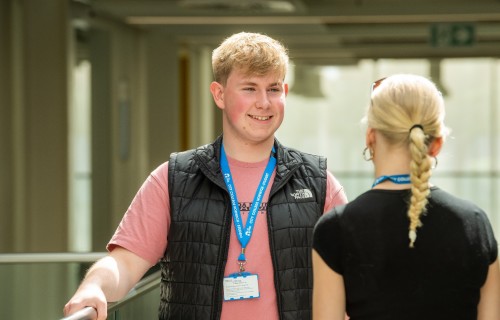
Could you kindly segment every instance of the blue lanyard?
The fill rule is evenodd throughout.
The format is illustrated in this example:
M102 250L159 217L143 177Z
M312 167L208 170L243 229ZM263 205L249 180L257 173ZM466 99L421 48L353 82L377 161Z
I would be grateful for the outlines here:
M242 251L238 259L240 261L246 261L245 254L245 249L251 237L259 208L261 204L264 193L269 183L272 174L276 165L276 158L272 155L271 155L262 177L250 208L249 215L245 228L243 225L235 189L224 147L222 144L221 149L221 157L220 164L224 179L226 185L231 199L232 213L237 237L242 247ZM273 148L273 154L274 152L274 146Z
M401 174L399 175L392 175L386 176L386 175L378 177L374 182L372 186L372 188L381 183L384 181L389 180L397 184L407 184L411 182L410 179L410 175L408 174Z

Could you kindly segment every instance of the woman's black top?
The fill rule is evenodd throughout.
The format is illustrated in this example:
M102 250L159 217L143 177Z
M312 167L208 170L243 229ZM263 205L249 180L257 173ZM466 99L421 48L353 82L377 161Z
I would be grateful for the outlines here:
M486 279L489 265L497 259L498 247L490 224L484 211L471 202L460 199L438 188L432 187L426 214L421 217L422 225L417 231L417 237L414 248L409 248L407 207L410 195L410 190L370 190L346 205L335 208L320 219L315 227L313 246L328 266L343 276L346 293L346 310L351 319L476 319L480 290Z

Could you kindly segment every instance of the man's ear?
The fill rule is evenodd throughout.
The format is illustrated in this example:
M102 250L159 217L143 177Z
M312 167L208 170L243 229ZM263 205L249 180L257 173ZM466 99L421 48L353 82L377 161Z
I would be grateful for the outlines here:
M443 145L443 139L442 137L438 137L434 139L433 140L430 144L428 150L428 154L433 157L436 157L439 153Z
M285 96L289 95L288 94L289 88L288 83L286 83L284 84L284 88Z
M224 109L225 105L224 104L224 90L223 86L219 83L215 81L213 81L210 85L210 90L212 94L215 103L220 109Z

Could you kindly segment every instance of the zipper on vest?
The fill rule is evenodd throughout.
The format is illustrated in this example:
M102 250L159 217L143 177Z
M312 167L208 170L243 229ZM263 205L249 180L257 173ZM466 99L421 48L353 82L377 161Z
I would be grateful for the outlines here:
M279 317L281 320L283 314L281 297L279 289L279 277L278 273L276 269L277 265L277 259L276 254L274 248L274 240L270 216L270 210L271 196L270 194L268 201L266 216L268 227L268 236L270 244L270 250L272 261L273 267L274 281L278 312Z

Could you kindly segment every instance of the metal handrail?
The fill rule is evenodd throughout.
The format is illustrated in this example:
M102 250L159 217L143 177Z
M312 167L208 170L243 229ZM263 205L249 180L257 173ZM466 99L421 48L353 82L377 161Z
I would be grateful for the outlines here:
M72 314L67 317L63 318L65 320L93 320L97 318L97 312L95 308L91 307L86 307Z
M63 253L20 253L4 254L0 254L0 264L10 264L33 263L55 263L88 262L94 262L99 259L103 257L108 253L104 252L83 252L79 253L75 252L65 252Z

